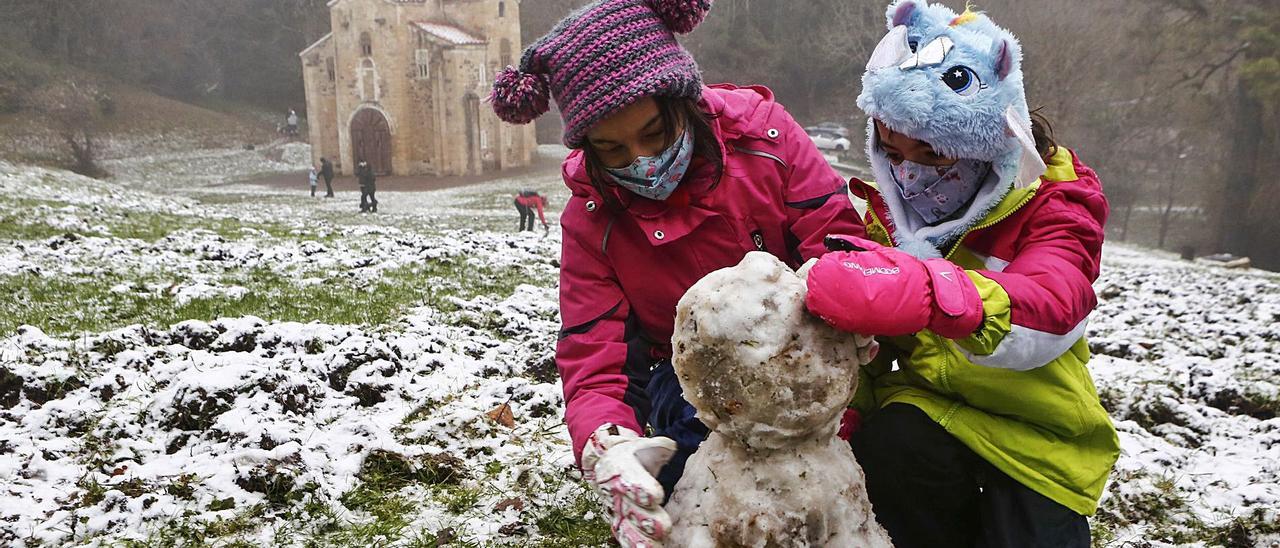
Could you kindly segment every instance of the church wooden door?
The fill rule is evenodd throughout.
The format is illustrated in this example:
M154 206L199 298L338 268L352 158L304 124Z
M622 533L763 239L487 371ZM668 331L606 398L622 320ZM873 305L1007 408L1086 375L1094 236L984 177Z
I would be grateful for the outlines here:
M369 163L378 175L389 175L392 171L392 145L389 125L384 116L376 110L368 108L358 111L351 123L350 131L353 166L363 159Z

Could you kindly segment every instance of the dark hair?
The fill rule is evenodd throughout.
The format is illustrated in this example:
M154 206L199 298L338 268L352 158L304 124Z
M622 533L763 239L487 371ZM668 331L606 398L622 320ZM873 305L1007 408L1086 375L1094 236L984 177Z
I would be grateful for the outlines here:
M1041 113L1042 107L1030 112L1032 132L1036 148L1042 159L1047 163L1058 151L1058 145L1054 136L1054 131L1052 126L1048 119Z
M682 122L693 131L693 155L713 164L717 184L723 170L723 159L720 146L715 133L710 124L710 117L700 109L696 99L688 98L674 98L658 96L654 98L664 124L665 142L672 143L677 138L676 129ZM624 211L631 202L623 203L612 190L616 185L605 171L606 167L590 143L585 141L583 145L585 167L592 185L603 198L606 208L612 212Z

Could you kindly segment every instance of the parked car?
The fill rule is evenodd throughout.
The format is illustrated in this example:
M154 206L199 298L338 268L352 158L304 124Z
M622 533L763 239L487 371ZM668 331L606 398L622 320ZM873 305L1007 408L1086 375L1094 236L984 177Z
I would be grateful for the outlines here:
M849 151L852 143L845 137L828 130L809 130L807 132L817 148L824 150L831 150L839 152Z
M822 122L815 126L816 129L823 130L834 133L845 138L849 137L849 130L844 126L835 122Z

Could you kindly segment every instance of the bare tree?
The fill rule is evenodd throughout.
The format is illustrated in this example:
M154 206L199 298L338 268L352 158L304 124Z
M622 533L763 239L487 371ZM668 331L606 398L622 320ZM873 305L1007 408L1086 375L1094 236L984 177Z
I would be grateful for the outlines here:
M43 115L66 146L70 157L70 170L90 177L103 178L109 174L96 162L96 138L101 120L112 112L111 99L96 86L87 82L72 80L64 80L49 84L39 89L28 98L28 108Z

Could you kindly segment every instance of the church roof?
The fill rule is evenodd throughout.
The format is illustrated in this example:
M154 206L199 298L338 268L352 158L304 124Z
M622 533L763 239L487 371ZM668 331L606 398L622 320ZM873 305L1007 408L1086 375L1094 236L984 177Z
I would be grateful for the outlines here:
M328 33L322 37L314 43L299 53L299 56L305 56L311 51L327 41L332 37L332 33Z
M445 43L451 45L481 45L487 43L484 39L478 38L459 28L445 24L421 21L416 21L411 24L424 32Z

